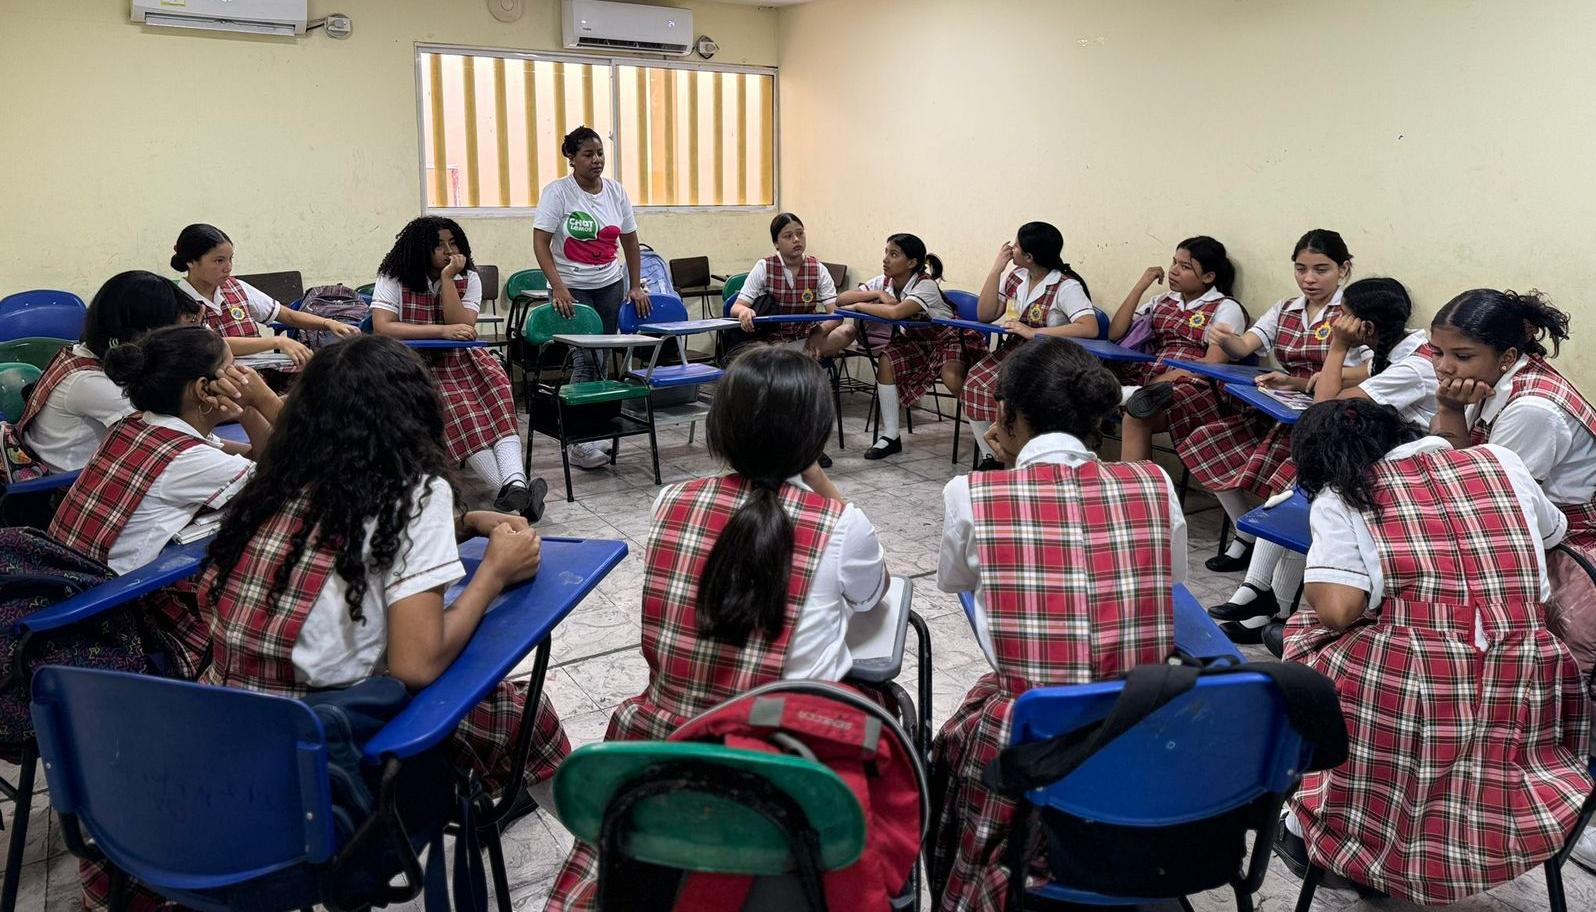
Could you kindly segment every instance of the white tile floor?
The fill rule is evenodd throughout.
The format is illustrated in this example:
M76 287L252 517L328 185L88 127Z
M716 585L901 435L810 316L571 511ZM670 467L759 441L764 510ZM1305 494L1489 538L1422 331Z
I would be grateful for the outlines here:
M577 502L565 503L557 450L548 438L531 440L535 470L549 480L552 490L548 513L539 529L545 534L628 540L631 550L627 558L557 631L547 688L575 745L601 739L613 706L643 689L648 671L638 649L641 558L651 504L656 494L644 436L625 440L617 465L590 472L573 470ZM879 464L862 461L865 399L845 396L847 449L830 451L836 462L831 474L841 489L868 515L879 530L894 574L916 578L915 608L927 619L934 639L934 719L939 725L986 666L954 596L936 591L934 580L941 523L943 483L968 467L951 465L952 423L923 412L916 413L916 433L904 436L905 453ZM18 910L56 912L79 909L76 866L48 817L46 795L35 798ZM506 834L506 854L515 909L539 911L572 838L556 823L540 813L520 822ZM1218 508L1205 496L1194 494L1190 500L1192 590L1205 605L1225 600L1238 580L1208 573L1201 562L1213 553L1219 528ZM1543 878L1538 871L1452 908L1461 912L1538 912L1549 907ZM701 440L689 446L685 429L669 429L660 433L661 474L667 483L717 471ZM1294 909L1299 883L1281 864L1273 864L1257 903L1265 911ZM1570 910L1596 910L1596 878L1570 864L1564 869ZM1408 909L1394 900L1367 904L1352 893L1320 889L1315 910ZM1198 910L1233 909L1229 893L1220 891L1193 898ZM912 681L915 666L911 657L903 675ZM1248 648L1254 658L1268 657L1260 649ZM961 457L968 456L968 436L961 444ZM10 820L9 801L0 808Z

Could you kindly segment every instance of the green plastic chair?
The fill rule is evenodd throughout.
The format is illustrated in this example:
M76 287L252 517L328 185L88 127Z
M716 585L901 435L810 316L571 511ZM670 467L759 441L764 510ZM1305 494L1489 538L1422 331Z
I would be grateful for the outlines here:
M658 467L658 452L650 390L647 384L620 379L567 382L571 357L568 351L558 378L552 385L541 380L544 364L544 349L552 343L554 335L598 335L604 332L602 319L592 306L576 302L570 318L562 317L552 304L541 304L527 311L522 327L522 339L536 350L533 368L527 374L529 386L529 429L559 439L566 486L567 502L574 502L568 451L568 444L605 439L612 440L612 465L619 438L646 433L649 437L655 472L655 484L661 483ZM571 432L570 422L580 416L566 414L566 409L578 409L615 403L615 413L604 415L638 427L616 428L611 420L605 422L610 429L602 433ZM640 399L645 405L646 420L620 412L618 403ZM540 422L538 403L551 397L555 402L554 423ZM531 445L529 440L525 455L526 470L530 476Z
M745 272L732 275L727 278L722 288L723 306L723 315L729 315L731 305L736 299L747 279L749 273Z
M518 271L510 276L505 287L505 296L513 301L519 296L528 292L537 291L548 291L549 285L543 270L534 268Z
M0 343L0 363L9 363L18 362L31 365L42 371L63 347L73 344L71 340L40 337L24 337Z
M356 289L357 293L369 297L374 293L375 283L369 283L358 286Z
M0 363L0 419L14 421L20 417L25 407L24 388L38 379L43 371L33 364L17 362Z
M859 803L847 784L826 765L795 756L740 750L713 744L686 742L604 742L580 746L560 766L554 778L554 794L560 821L579 839L600 847L602 862L606 824L625 857L676 870L769 877L793 872L797 860L792 847L800 841L799 833L733 797L732 791L768 790L801 812L797 825L807 824L817 837L819 870L834 870L855 863L865 847L865 823Z

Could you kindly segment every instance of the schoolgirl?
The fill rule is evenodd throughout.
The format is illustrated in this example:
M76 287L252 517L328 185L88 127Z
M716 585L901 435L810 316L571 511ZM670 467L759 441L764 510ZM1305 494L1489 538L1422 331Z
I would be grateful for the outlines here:
M770 234L777 253L757 261L751 268L730 310L730 316L739 320L742 330L766 341L800 346L817 358L832 357L847 347L855 338L854 327L840 319L821 323L780 324L762 333L754 323L756 302L768 294L773 314L808 314L835 309L837 293L831 274L815 257L806 255L806 238L804 225L797 215L784 211L771 221Z

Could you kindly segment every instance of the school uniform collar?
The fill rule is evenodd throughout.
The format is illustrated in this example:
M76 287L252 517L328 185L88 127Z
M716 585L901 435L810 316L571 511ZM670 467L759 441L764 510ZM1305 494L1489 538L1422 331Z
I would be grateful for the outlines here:
M84 344L80 342L72 344L72 354L77 357L87 358L98 362L98 357Z
M1192 311L1200 308L1213 301L1226 299L1226 295L1215 287L1211 287L1197 298L1189 302L1185 301L1179 293L1173 292L1168 292L1165 297L1176 302L1183 311Z
M1480 407L1480 411L1475 420L1491 424L1506 405L1516 374L1529 363L1529 356L1522 354L1512 367L1500 377L1494 387L1491 395L1487 397Z
M187 434L200 440L209 442L209 438L203 434L179 416L145 412L142 419L147 425L165 428Z
M208 307L213 311L219 313L222 308L218 299L221 293L221 285L218 285L213 293L213 297L208 299L198 293L185 277L177 280L178 287L196 301Z
M1299 295L1287 303L1283 308L1283 312L1305 312L1306 306L1306 295ZM1335 291L1321 314L1330 309L1341 305L1344 291L1343 287L1338 287Z
M1390 351L1389 360L1393 364L1404 360L1413 355L1429 341L1427 330L1422 329L1408 330L1407 335Z
M1097 459L1096 455L1079 439L1073 435L1062 432L1054 432L1033 437L1022 449L1016 459L1016 468L1024 467L1036 463L1053 463L1076 464Z
M1445 439L1439 436L1429 435L1414 441L1398 445L1387 452L1380 460L1386 462L1395 461L1434 451L1452 449L1451 444Z
M1020 277L1020 284L1028 293L1040 289L1044 289L1061 283L1066 277L1061 270L1054 269L1049 271L1039 283L1033 287L1030 283L1029 271L1022 268L1018 270Z

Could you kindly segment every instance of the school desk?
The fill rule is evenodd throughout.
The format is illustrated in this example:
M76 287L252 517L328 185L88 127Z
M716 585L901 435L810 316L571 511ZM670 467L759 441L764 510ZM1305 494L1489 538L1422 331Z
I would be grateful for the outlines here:
M1163 359L1160 365L1170 369L1183 370L1198 376L1224 383L1252 384L1257 376L1268 372L1268 369L1246 365L1227 363L1214 363L1176 359Z
M1240 383L1232 382L1225 384L1225 389L1230 395L1243 401L1256 410L1284 425L1294 425L1302 413L1269 395L1266 391L1251 383Z
M729 318L714 318L694 320L640 324L637 328L638 333L669 337L695 335L719 330L736 328L740 325L738 320Z
M46 492L70 487L79 475L78 471L50 473L29 480L12 483L0 492L0 496L14 496Z
M1294 552L1306 554L1311 543L1310 518L1311 503L1300 489L1296 489L1288 500L1271 508L1259 507L1243 515L1236 523L1237 529L1274 543Z
M913 581L903 577L894 577L886 594L871 611L858 613L850 617L845 636L854 658L853 665L845 680L884 690L901 674L907 631L912 625L916 633L917 651L916 745L923 757L928 756L931 732L931 712L933 697L931 675L932 661L930 631L923 618L912 609Z
M936 321L930 320L892 319L849 309L839 309L827 316L831 319L843 318L888 325L910 329L935 325Z
M208 537L191 543L169 545L151 562L22 618L17 624L17 632L24 637L37 633L55 630L87 619L164 587L191 577L199 572L212 538Z
M665 346L655 346L647 368L629 369L627 376L644 382L652 389L666 389L701 385L717 381L723 374L722 370L710 364L688 362L685 345L678 345L680 360L678 364L661 366L658 361ZM637 333L663 338L684 337L738 327L738 320L723 318L641 324L637 326ZM656 414L656 423L661 426L699 420L707 409L694 408L674 420L659 421L660 415Z
M246 430L241 424L234 422L218 425L213 429L213 433L222 440L243 444L251 443Z
M839 319L843 316L840 312L834 313L820 313L791 313L756 316L753 321L757 324L802 323L815 323L826 322Z

